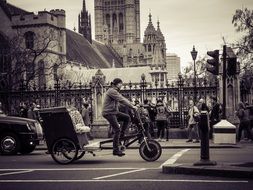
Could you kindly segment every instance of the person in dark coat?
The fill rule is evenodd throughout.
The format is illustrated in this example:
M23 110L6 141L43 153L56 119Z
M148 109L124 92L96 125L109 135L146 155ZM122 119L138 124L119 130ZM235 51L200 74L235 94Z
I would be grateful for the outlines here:
M212 139L213 137L213 125L218 124L216 123L220 122L221 118L220 120L221 116L220 118L221 113L222 113L220 104L217 102L217 98L215 97L213 97L212 100L212 108L210 112L210 129L209 138Z
M151 103L150 104L148 100L144 100L144 108L145 106L148 111L150 120L149 124L150 134L152 138L155 138L155 131L156 125L155 127L156 111L156 106Z
M238 111L237 109L236 114L240 121L239 128L238 127L237 141L240 142L242 133L242 129L243 131L244 129L247 134L247 136L251 142L253 141L253 137L250 130L250 125L249 114L249 110L246 110L246 109L245 105L241 102L239 102L238 107Z

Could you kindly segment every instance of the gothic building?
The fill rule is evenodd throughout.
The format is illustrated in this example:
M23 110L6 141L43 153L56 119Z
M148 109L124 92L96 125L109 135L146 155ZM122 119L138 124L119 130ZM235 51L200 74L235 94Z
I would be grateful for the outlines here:
M142 43L140 40L140 0L94 0L95 4L95 39L100 42L106 44L116 51L121 58L124 67L137 67L150 66L150 74L153 82L157 81L162 84L167 80L166 59L166 46L165 39L161 31L159 20L157 23L157 27L155 28L152 22L152 16L150 12L149 17L149 21L146 29L144 32L144 38Z
M80 13L78 18L79 32L80 33L91 43L92 43L92 39L91 24L91 16L86 9L86 4L85 0L83 2L83 7L81 13Z
M123 65L110 48L103 44L98 42L91 43L91 36L90 17L87 13L84 0L83 11L80 15L80 31L83 31L82 35L66 28L65 10L59 9L54 9L49 11L45 10L37 13L29 12L9 3L5 0L0 0L0 21L1 25L0 30L0 91L4 89L19 89L20 85L24 83L26 87L31 87L36 86L41 88L53 86L56 80L60 80L60 82L68 81L72 82L74 77L80 81L80 77L76 74L67 78L63 73L69 68L72 70L80 70L82 68L87 69L119 67Z
M95 0L95 39L101 42L113 44L131 44L140 42L140 5L139 0Z

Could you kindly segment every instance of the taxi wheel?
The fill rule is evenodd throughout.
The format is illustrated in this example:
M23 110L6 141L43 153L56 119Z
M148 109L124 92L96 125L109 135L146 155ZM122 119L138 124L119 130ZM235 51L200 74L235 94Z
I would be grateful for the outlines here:
M1 135L0 140L0 150L1 154L6 155L13 155L17 154L18 151L19 153L20 147L20 140L18 136L14 133L8 132L9 133L5 133Z

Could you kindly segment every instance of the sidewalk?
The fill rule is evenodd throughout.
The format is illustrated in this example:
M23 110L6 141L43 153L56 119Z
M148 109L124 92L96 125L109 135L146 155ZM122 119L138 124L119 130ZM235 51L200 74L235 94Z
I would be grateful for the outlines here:
M215 144L210 141L209 145L210 149L234 149L234 151L238 152L246 147L250 149L250 153L252 150L252 156L248 158L244 158L243 162L240 160L231 164L228 160L225 164L224 161L216 160L217 164L212 166L208 165L196 166L192 165L195 163L186 163L176 164L164 165L162 168L162 172L165 174L186 174L195 175L227 177L244 178L253 179L253 142L241 142L237 144ZM169 141L165 141L159 142L163 149L200 149L200 143L186 143L186 139L170 139ZM36 150L47 150L46 143L42 145L37 146ZM127 149L138 149L139 145L138 143L134 143ZM107 149L111 149L113 145L109 144L103 147ZM99 141L103 141L107 139L96 139L90 142Z
M198 161L197 159L195 163L183 163L177 164L163 165L162 172L166 174L183 174L209 176L223 177L240 178L253 179L253 143L251 142L243 141L235 145L223 144L213 144L210 140L210 149L217 148L235 148L235 151L240 155L240 150L244 148L248 148L250 152L247 152L252 156L243 158L243 163L241 160L231 163L229 159L226 162L219 160L212 161L212 154L210 160L204 160ZM185 143L179 140L174 143L178 145L181 144L185 148L200 148L199 144L194 147L192 144ZM201 163L201 165L193 165L197 163ZM212 165L214 163L217 165Z

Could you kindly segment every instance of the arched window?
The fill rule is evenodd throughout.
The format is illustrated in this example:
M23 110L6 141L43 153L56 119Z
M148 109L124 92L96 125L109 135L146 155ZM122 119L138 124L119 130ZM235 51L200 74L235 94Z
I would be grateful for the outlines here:
M33 49L34 47L34 41L35 33L30 31L29 31L24 34L25 40L25 44L27 49Z
M28 80L28 81L33 79L35 75L35 68L34 63L30 62L28 63L26 63L26 80Z
M124 26L123 15L121 12L119 15L119 30L121 33L124 29Z
M151 52L152 51L151 44L149 44L148 47L148 52Z
M113 29L116 25L117 27L117 15L114 13L112 17L113 19Z
M106 16L106 23L108 27L109 28L110 28L110 15L108 13ZM109 29L109 30L110 30L111 29Z
M45 64L43 60L40 60L38 63L38 85L40 88L44 86L46 82L45 75Z
M9 46L7 41L0 33L0 74L3 75L7 73L8 69L8 65L10 64L9 51Z

